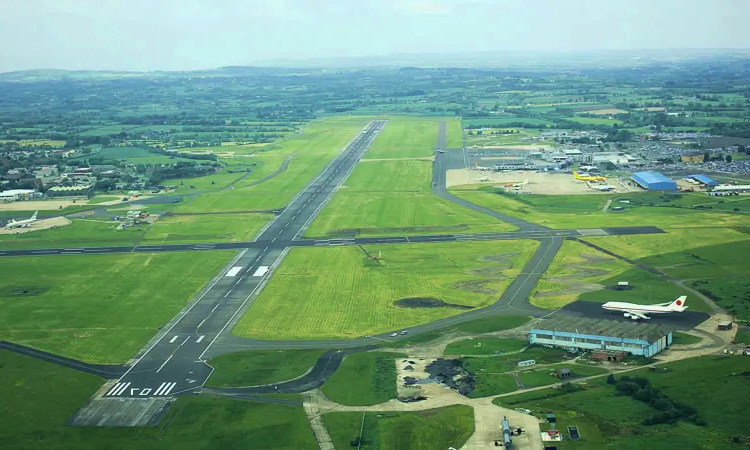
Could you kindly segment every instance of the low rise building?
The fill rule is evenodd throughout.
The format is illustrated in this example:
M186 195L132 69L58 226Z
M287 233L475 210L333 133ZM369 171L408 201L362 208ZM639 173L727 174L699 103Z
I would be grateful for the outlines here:
M700 152L689 152L681 155L681 161L687 163L702 163L704 159L704 154Z
M529 331L530 344L546 345L563 348L574 352L582 350L597 352L624 352L649 358L671 345L673 337L673 331L659 325L632 321L601 320L577 317L561 317L563 318L547 319L542 321Z
M50 188L47 192L48 196L57 198L62 197L84 197L91 198L94 192L93 185L80 185L78 186L57 186Z
M6 203L18 201L22 201L31 200L40 197L39 193L37 191L29 189L13 189L0 192L0 201Z

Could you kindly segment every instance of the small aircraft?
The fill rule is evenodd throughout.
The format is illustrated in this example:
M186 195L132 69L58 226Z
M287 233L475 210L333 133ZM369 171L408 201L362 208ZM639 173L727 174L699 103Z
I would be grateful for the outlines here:
M38 210L30 217L32 218L18 221L12 219L5 225L4 229L23 228L27 228L31 224L37 220Z
M645 313L656 314L678 312L683 312L688 308L685 304L686 300L686 296L680 296L671 303L667 303L651 305L644 305L622 302L608 302L603 304L602 308L606 310L623 312L623 316L634 320L645 319L650 319Z
M485 176L480 178L477 180L481 182L486 182L490 181L490 180L489 176Z

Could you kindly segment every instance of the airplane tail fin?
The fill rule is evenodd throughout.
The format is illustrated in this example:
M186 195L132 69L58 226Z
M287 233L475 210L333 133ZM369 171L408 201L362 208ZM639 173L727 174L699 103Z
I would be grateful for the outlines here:
M671 303L670 303L668 307L673 311L681 312L688 308L685 304L686 302L686 296L680 296L675 300Z
M37 218L38 211L37 211L32 215L31 220L36 220Z

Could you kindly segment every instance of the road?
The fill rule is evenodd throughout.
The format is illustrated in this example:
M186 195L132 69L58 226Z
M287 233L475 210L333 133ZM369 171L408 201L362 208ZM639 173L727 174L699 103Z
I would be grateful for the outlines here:
M117 382L106 392L105 397L132 397L141 398L170 396L189 391L204 384L213 369L203 361L202 356L241 308L262 285L272 266L280 259L284 246L275 242L288 242L297 239L353 168L386 122L373 120L294 200L259 234L258 242L263 243L242 250L233 265L217 277L204 291L155 341ZM146 246L147 251L159 251L162 246Z

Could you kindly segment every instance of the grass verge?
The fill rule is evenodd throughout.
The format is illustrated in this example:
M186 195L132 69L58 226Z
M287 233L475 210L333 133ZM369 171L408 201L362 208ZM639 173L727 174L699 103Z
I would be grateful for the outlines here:
M210 359L209 364L215 369L208 381L207 386L219 387L230 386L250 386L274 383L293 379L302 376L315 364L317 360L324 352L323 350L270 350L266 351L259 350L226 354Z

